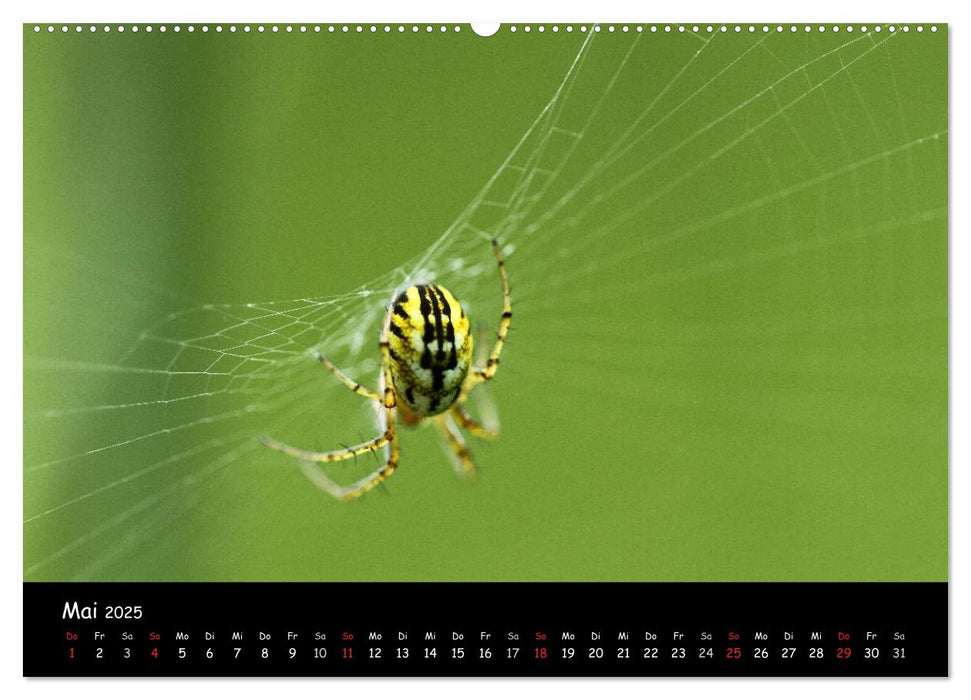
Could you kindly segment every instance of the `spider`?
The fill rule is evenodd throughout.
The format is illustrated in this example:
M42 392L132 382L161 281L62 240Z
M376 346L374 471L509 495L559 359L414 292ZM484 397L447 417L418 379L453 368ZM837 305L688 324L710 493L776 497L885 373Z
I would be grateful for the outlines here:
M480 424L463 407L473 387L495 377L512 316L510 292L502 250L496 239L491 239L501 281L503 308L493 348L484 368L471 366L473 340L468 317L458 300L444 287L432 284L411 285L393 299L386 312L380 337L381 367L378 391L371 390L350 378L327 358L319 353L318 360L353 392L374 402L383 433L364 443L338 450L319 452L303 450L266 437L260 438L267 447L304 461L303 471L322 490L343 501L353 500L386 481L399 465L399 449L395 418L410 427L431 419L442 432L450 448L457 458L457 471L466 478L474 477L475 464L455 421L476 437L495 439L499 433ZM386 461L378 470L347 486L339 486L311 464L343 461L387 447Z

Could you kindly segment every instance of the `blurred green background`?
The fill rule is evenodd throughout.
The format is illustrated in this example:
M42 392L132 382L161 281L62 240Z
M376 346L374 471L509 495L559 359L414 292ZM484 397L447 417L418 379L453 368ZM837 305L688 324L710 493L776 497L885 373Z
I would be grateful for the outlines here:
M563 81L585 41L582 31L509 32L482 39L470 31L302 32L158 31L24 30L24 571L26 580L947 580L947 31L742 33L601 31L580 56L575 80ZM254 442L264 433L310 449L331 449L372 435L371 410L301 352L322 349L367 384L375 377L380 310L397 281L386 273L419 259L475 197L545 107L545 113L480 206L426 261L425 271L467 303L486 345L499 312L499 285L490 249L471 227L504 234L516 315L500 374L488 391L503 424L499 442L470 441L482 473L474 486L455 478L433 430L403 431L401 468L384 489L345 506L313 487L293 462ZM290 343L262 364L234 360L260 346L263 330ZM284 330L253 317L253 301L285 318ZM330 474L343 482L375 466L364 462Z

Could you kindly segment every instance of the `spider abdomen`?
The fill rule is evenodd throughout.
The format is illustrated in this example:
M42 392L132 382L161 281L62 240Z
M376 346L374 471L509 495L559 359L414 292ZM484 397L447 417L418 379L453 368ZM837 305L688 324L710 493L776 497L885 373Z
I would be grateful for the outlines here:
M394 300L388 322L387 337L389 345L391 382L398 400L416 416L429 416L441 413L448 409L458 397L469 368L472 354L472 338L468 319L458 300L445 288L437 285L416 285L408 288Z

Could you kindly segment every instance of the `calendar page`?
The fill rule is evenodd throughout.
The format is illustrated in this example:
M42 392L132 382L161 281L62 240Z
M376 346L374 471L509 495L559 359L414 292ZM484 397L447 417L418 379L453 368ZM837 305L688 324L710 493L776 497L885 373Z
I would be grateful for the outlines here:
M23 516L25 676L948 676L948 25L930 22L673 24L632 22L555 24L65 23L23 25L24 317Z

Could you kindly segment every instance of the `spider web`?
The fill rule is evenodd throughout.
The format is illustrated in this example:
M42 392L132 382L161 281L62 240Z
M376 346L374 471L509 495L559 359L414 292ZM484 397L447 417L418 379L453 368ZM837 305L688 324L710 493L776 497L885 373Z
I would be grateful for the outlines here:
M689 310L713 278L744 280L751 270L773 263L795 271L826 249L863 243L875 264L892 277L892 261L881 258L881 240L898 237L919 238L946 225L946 202L913 185L946 154L946 124L909 117L900 91L901 69L921 37L881 25L825 36L770 32L692 31L664 40L645 31L608 31L583 26L576 52L548 101L488 181L435 242L405 263L338 297L181 306L145 329L113 363L93 362L83 357L25 357L26 372L56 387L28 399L24 435L44 435L25 445L25 576L30 579L185 578L213 573L178 563L189 540L209 537L211 549L249 538L239 521L203 536L185 525L244 493L241 481L260 491L258 501L239 501L244 513L262 501L285 502L292 488L314 490L289 463L268 451L255 439L264 433L294 445L328 449L373 433L373 416L314 360L323 351L351 376L371 385L378 372L376 341L387 300L408 283L433 280L454 290L480 324L478 349L486 347L500 309L499 282L488 240L500 238L507 256L517 314L498 387L492 390L501 417L508 395L546 395L568 406L570 393L604 395L626 416L626 378L651 359L608 357L593 372L584 361L612 344L665 351L656 339L677 329L680 343L766 337L798 324L867 323L851 306L842 320L813 313L770 328L741 316L713 329ZM648 314L636 328L618 328L611 315L682 299L686 307L680 322ZM924 314L927 308L917 305L901 313ZM486 393L474 409L489 411ZM809 269L809 284L826 289ZM240 558L248 547L234 544Z

